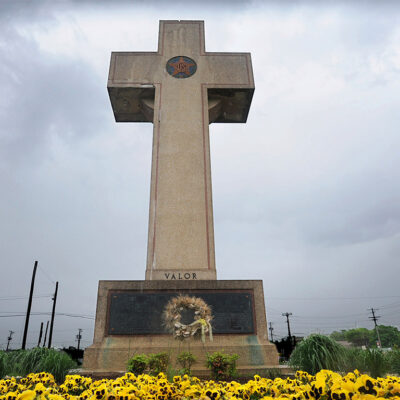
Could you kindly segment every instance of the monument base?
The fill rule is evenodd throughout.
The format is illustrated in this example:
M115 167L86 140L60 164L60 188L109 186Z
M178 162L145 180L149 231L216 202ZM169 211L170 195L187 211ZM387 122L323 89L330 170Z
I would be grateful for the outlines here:
M100 281L99 286L94 337L94 343L85 350L83 368L89 373L96 375L126 371L127 360L137 354L167 352L170 356L172 368L180 369L176 361L178 353L189 350L197 359L191 371L195 376L208 377L209 373L205 366L206 354L221 351L231 354L235 353L239 355L237 363L239 373L250 375L272 368L278 368L278 354L275 346L268 341L268 335L262 281L258 280L237 280L233 281L217 280L179 281ZM191 338L182 341L174 339L171 333L166 333L162 321L162 312L168 300L180 294L201 297L211 306L213 317L213 341L207 336L205 342Z

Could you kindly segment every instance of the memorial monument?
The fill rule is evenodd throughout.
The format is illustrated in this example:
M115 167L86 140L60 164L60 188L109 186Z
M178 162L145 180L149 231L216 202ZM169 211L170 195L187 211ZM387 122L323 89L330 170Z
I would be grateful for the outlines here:
M209 123L246 123L254 89L254 84L250 53L218 53L205 51L203 21L160 21L158 52L113 52L109 71L108 90L116 122L150 122L154 124L147 262L145 281L100 281L96 314L94 344L85 350L84 368L96 373L124 371L128 359L138 353L155 353L166 350L173 356L185 348L166 331L162 321L162 312L168 302L181 293L202 298L212 309L213 342L191 342L191 350L200 360L192 367L195 374L200 375L205 372L204 362L205 352L222 351L239 354L238 371L250 373L279 364L275 346L268 341L262 281L250 280L222 281L216 280L209 140Z

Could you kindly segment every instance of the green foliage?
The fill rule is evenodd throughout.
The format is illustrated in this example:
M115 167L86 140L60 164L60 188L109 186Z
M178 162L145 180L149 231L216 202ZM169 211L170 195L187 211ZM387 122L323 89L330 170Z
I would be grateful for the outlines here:
M211 378L217 381L225 380L231 378L235 377L237 374L236 366L236 362L239 357L237 354L233 354L229 355L222 352L215 352L211 354L207 352L206 359L206 366L211 372Z
M70 369L78 367L76 363L69 355L64 352L46 348L32 348L34 349L13 351L8 352L0 351L0 379L6 375L17 375L24 376L33 372L47 372L53 375L57 382L62 382Z
M353 329L346 331L345 338L346 336L346 340L357 346L367 346L370 344L372 337L372 332L365 328L356 328L358 329Z
M148 366L148 361L149 363L148 357L144 354L137 354L137 355L129 359L127 363L127 371L133 373L137 375L143 374L146 370Z
M342 370L344 372L351 372L355 370L356 369L362 372L366 372L365 359L365 354L364 356L365 351L360 348L348 348L350 349L345 349L345 359Z
M380 377L384 377L389 370L389 365L388 360L382 350L374 348L370 349L366 349L364 354L365 360L366 371L374 378Z
M174 377L180 375L181 375L181 371L174 368L170 363L167 367L166 375L169 382L173 383L174 381Z
M346 349L346 359L344 367L342 371L347 372L353 371L356 369L361 372L366 373L373 377L383 376L391 370L390 361L391 352L385 353L382 350L374 348L365 350L358 348L351 349Z
M0 351L0 379L7 375L7 353L4 351Z
M331 338L320 335L310 335L296 346L289 361L290 365L294 368L303 370L313 374L317 373L320 369L328 369L340 372L350 372L356 369L373 377L384 376L389 372L396 373L400 373L400 350L396 349L386 352L376 348L371 348L364 350L360 348L354 348L346 349L337 343Z
M196 357L191 353L187 351L183 351L178 355L177 360L181 366L182 368L182 374L186 374L191 375L191 367L196 361Z
M351 343L356 346L376 346L378 340L376 330L374 329L369 330L365 328L356 328L358 329L343 330L340 332L335 331L330 334L331 338L338 341L343 340L349 341ZM390 326L379 325L378 328L380 336L382 347L387 348L391 347L400 346L400 331L396 327Z
M396 348L386 354L387 362L388 360L389 370L391 372L400 375L400 348Z
M165 351L160 353L152 354L138 354L128 360L127 367L128 372L131 372L137 375L139 375L147 372L153 375L157 375L161 372L166 373L169 363L169 355Z
M333 331L330 335L331 338L337 341L343 341L347 340L345 334L346 336L346 331L344 330L339 331L341 332L337 331Z
M154 375L158 375L161 371L165 373L169 364L169 357L168 353L164 352L160 352L162 353L150 354L148 356L148 365L150 374Z
M268 379L274 380L277 378L281 378L282 376L282 374L279 368L268 368L268 369L263 372L265 373L259 374Z
M396 347L400 346L400 331L396 327L392 326L378 325L379 334L381 342L383 348ZM371 340L370 345L376 345L378 340L375 328L371 333Z
M327 369L340 371L345 362L345 348L329 337L318 334L312 334L299 343L294 350L290 358L289 363L293 368L299 369L307 372L311 374L315 374L322 369Z

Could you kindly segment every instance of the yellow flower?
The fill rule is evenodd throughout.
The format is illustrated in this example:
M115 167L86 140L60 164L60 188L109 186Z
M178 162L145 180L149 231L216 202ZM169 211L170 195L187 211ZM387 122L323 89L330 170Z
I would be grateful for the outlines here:
M348 391L344 389L337 389L334 391L332 391L331 396L333 400L349 400L351 399L349 391Z
M105 399L108 393L106 385L103 383L95 389L93 394L92 398L98 400L100 400Z
M220 398L220 394L218 390L214 389L212 390L208 389L205 393L206 396L212 400L218 400Z
M35 399L36 396L36 392L32 390L27 390L23 392L18 396L17 400L31 400Z
M18 393L16 392L9 392L5 397L6 400L16 400L18 396Z
M400 383L394 383L391 385L390 392L393 395L400 395Z
M355 390L361 394L367 394L376 396L377 392L375 388L374 389L375 380L370 377L369 376L364 374L358 377L355 383Z
M47 396L49 400L64 400L64 397L60 395L56 394L50 394Z

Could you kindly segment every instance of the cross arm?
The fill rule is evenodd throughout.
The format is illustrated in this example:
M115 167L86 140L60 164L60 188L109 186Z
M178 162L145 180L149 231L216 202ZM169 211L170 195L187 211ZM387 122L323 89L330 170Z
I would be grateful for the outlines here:
M209 118L210 122L224 123L229 122L237 123L246 122L255 88L250 53L206 53L207 63L205 71L205 84L208 90L209 110Z
M116 122L153 122L153 110L150 103L154 102L155 90L154 84L156 83L159 72L160 60L161 56L157 53L147 52L113 52L111 56L111 60L107 87Z

